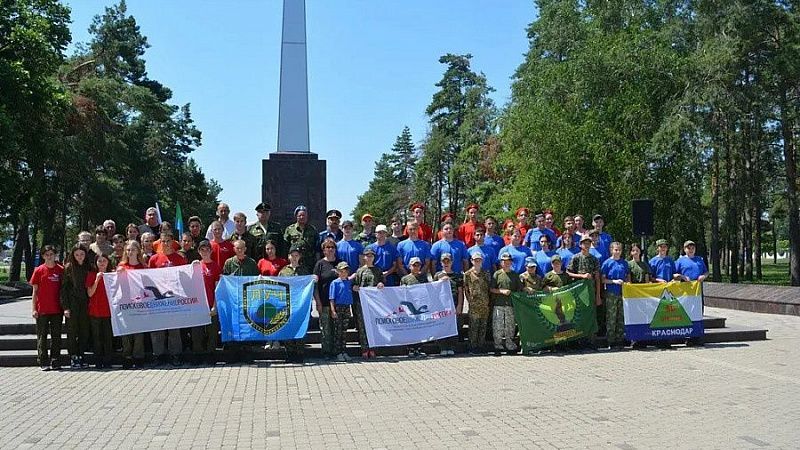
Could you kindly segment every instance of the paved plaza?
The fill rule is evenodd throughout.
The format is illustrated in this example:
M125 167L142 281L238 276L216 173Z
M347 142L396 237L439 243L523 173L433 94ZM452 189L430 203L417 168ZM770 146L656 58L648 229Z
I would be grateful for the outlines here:
M4 448L234 448L616 448L625 450L651 448L796 448L800 433L800 317L762 314L707 308L706 314L728 317L730 323L769 328L769 341L708 345L704 348L528 357L430 357L425 360L382 358L368 362L337 363L311 362L301 366L279 363L175 369L41 372L36 368L1 368L0 375L0 445Z

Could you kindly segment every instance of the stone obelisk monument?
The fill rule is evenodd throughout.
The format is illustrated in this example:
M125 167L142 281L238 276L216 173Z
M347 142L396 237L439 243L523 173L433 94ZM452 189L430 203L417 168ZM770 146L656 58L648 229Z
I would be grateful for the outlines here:
M310 151L306 32L305 0L284 0L283 12L280 75L279 120L277 143L277 150L262 162L262 199L272 204L272 219L287 225L294 222L293 211L299 205L307 206L310 223L320 230L325 228L326 194L326 163Z

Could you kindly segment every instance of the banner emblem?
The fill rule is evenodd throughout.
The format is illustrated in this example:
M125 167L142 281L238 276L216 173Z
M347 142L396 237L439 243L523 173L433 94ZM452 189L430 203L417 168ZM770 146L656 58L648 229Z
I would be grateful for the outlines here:
M272 334L278 331L288 323L291 313L291 297L289 284L274 280L266 279L247 282L242 285L243 293L242 292L243 313L246 320L254 329L264 334Z

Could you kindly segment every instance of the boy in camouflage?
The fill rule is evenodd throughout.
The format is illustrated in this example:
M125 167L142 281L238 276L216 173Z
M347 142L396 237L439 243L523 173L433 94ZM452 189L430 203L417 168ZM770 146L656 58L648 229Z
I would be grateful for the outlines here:
M290 249L288 257L289 264L283 267L279 273L279 276L295 276L310 275L310 271L304 266L300 265L301 255L301 249L299 245L293 245ZM282 344L286 350L287 354L287 362L300 363L304 363L304 356L305 340L303 338L293 340L283 341Z
M537 272L537 265L535 257L526 257L525 261L526 265L526 272L520 275L520 279L524 291L529 294L541 291L543 288L543 280L539 276Z
M571 282L569 275L564 271L562 269L562 260L560 255L552 255L551 260L552 270L546 274L543 280L543 289L549 292L555 291Z
M492 324L495 355L499 356L504 348L507 354L517 353L518 348L513 340L516 330L516 324L511 297L511 293L521 291L521 285L519 275L512 268L512 257L510 253L506 252L501 255L501 269L495 272L491 280L490 289L494 305L493 309Z
M409 261L409 267L411 272L401 278L401 286L408 286L418 284L427 283L428 279L426 274L422 272L422 260L418 257L412 257ZM422 348L421 344L407 346L409 358L421 358L428 357L426 353L422 352Z
M474 252L471 257L473 267L468 270L464 273L464 290L469 306L469 345L471 354L476 354L481 351L485 346L486 336L489 314L489 296L490 274L482 269L483 254L480 252Z
M457 319L457 332L460 332L462 326L461 313L463 310L463 275L453 271L453 266L452 255L449 253L443 253L440 258L442 269L433 276L435 281L450 279L451 291L452 297ZM451 356L455 354L454 349L459 339L458 333L456 336L439 341L441 349L440 356Z
M328 297L330 304L331 318L334 322L335 333L334 338L334 347L338 362L350 361L350 357L346 352L346 334L351 316L351 306L353 302L353 297L352 282L349 278L350 272L348 263L344 261L337 263L336 269L339 277L330 284Z
M375 251L371 248L365 248L362 253L364 257L364 265L357 270L353 282L354 286L353 289L356 293L354 296L353 311L356 317L356 323L358 328L359 340L363 359L375 358L375 352L369 348L366 333L363 312L360 298L357 294L361 287L376 287L380 289L384 288L384 279L382 270L374 265L375 257Z

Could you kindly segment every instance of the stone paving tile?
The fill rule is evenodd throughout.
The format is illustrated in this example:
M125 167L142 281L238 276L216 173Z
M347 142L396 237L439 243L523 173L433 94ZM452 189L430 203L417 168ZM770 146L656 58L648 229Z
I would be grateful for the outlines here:
M43 373L33 368L3 368L0 373L0 447L5 448L343 448L563 448L606 448L626 450L672 447L685 448L797 448L800 418L800 317L771 315L707 308L707 314L728 317L728 323L769 328L769 341L708 345L704 348L532 357L431 357L427 359L383 358L374 362L247 365L136 371L64 371Z

